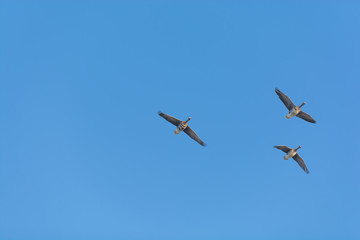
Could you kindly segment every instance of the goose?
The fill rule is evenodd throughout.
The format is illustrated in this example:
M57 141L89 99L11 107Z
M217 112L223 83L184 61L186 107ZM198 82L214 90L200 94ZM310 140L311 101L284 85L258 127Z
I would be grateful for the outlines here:
M290 148L284 145L278 145L280 146L275 146L273 147L281 150L286 153L287 153L284 157L285 160L287 160L292 157L299 165L308 175L309 171L306 165L304 161L299 155L297 152L297 150L301 148L301 146L295 149Z
M286 95L278 89L276 87L275 90L276 93L287 108L288 108L289 112L285 117L288 119L289 119L292 117L296 116L305 120L311 123L316 123L316 121L308 114L302 111L301 112L301 107L307 103L303 102L300 106L295 106L288 96Z
M182 121L173 117L163 113L159 111L158 114L166 120L168 121L177 127L174 133L177 135L178 134L182 131L183 131L189 136L203 146L207 146L188 125L188 123L191 119L191 117L189 117L186 121Z

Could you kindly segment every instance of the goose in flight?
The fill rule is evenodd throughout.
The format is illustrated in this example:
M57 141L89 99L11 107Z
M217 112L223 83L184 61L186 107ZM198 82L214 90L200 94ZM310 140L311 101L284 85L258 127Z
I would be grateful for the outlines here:
M166 120L168 121L177 127L174 133L177 135L178 134L182 131L183 131L189 136L203 146L207 146L188 125L188 121L190 121L191 117L189 117L186 121L182 121L166 114L159 112L158 114Z
M288 96L276 88L275 87L275 91L276 93L287 108L289 111L289 113L285 116L288 120L289 119L294 116L296 116L305 120L306 121L313 123L316 123L316 121L308 114L302 111L301 112L301 107L307 103L303 102L300 106L295 106Z
M286 153L287 153L284 157L285 160L287 160L292 157L306 173L309 173L309 170L308 170L306 165L304 161L299 155L297 152L297 150L301 148L301 146L297 147L299 148L293 149L283 145L278 145L280 146L275 146L273 147L281 150Z

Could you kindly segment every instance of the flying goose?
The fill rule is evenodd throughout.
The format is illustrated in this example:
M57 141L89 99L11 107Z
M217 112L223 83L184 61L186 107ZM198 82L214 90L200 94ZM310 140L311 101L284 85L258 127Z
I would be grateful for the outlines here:
M307 103L303 102L300 106L295 106L288 96L276 88L275 87L275 91L276 93L287 108L289 111L289 113L285 116L288 120L289 119L294 116L296 116L305 120L306 121L313 123L316 123L316 121L308 114L302 111L301 112L301 107Z
M173 117L168 115L161 112L158 112L159 115L177 127L174 133L177 135L178 134L182 131L183 131L189 136L203 146L207 146L188 125L188 121L190 121L191 117L189 117L186 121L182 121Z
M304 161L299 155L297 152L297 150L301 148L301 146L297 147L299 148L293 149L283 145L278 145L280 146L275 146L273 147L281 150L286 153L288 154L284 156L284 159L287 160L292 157L306 173L309 173L309 170L308 170L306 165Z

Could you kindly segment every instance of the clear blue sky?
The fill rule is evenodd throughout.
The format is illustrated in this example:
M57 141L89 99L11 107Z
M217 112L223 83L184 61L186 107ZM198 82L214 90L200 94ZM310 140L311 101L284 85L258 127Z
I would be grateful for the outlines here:
M0 1L0 240L66 240L125 239L129 240L238 239L300 239L360 239L360 143L359 138L360 44L360 2L353 1ZM286 109L274 92L275 86L289 95L296 105L307 102L303 110L311 114L317 121L315 125L299 119L285 119ZM177 136L173 134L175 128L156 114L158 110L182 119L193 117L189 124L208 145L204 148L182 133ZM273 148L274 145L303 146L300 152L311 172L307 176L293 160L284 161L282 152Z

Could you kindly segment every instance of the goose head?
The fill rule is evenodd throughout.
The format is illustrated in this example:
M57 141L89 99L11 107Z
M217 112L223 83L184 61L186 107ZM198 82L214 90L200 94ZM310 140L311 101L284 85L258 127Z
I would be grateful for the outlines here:
M299 147L295 149L296 151L302 147L303 146L299 146Z
M298 107L300 108L307 103L305 102L304 102Z
M185 121L186 123L191 120L191 117L190 117Z

